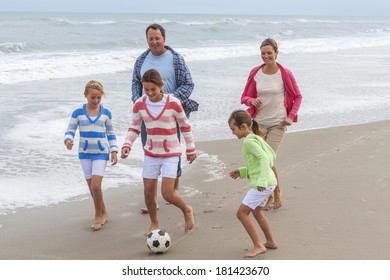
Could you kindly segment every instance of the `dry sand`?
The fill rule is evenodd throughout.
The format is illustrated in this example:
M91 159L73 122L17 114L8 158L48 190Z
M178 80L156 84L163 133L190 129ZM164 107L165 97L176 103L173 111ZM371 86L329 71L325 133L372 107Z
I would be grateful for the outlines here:
M93 204L91 199L64 203L55 206L30 209L22 209L15 214L0 216L0 259L7 260L32 259L36 260L57 259L82 260L86 259L133 260L155 259L174 260L241 260L247 248L251 248L251 241L234 214L247 190L248 181L242 180L232 180L228 175L229 171L242 165L241 140L232 139L218 141L198 142L197 147L201 154L217 155L221 162L213 166L200 155L196 162L184 170L181 191L187 202L193 206L195 212L196 228L188 233L184 233L182 213L175 207L164 203L159 195L160 209L158 213L161 226L170 233L173 246L163 255L149 254L143 234L149 224L149 216L139 213L139 209L143 204L142 185L135 192L123 187L105 192L105 199L110 215L106 225L100 231L94 232L89 228L93 215ZM390 193L390 121L384 121L370 124L288 133L278 153L277 165L279 169L283 196L283 208L266 213L279 246L278 250L269 250L255 259L274 260L327 260L362 259L367 260L390 259L390 225L389 221L390 205L389 201ZM221 170L221 178L210 182L209 171Z

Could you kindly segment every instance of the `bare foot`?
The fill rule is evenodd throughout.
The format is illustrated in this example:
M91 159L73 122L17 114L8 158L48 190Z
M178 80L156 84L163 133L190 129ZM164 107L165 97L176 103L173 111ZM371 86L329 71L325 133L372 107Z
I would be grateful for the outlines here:
M107 212L106 214L102 216L102 219L101 224L104 225L106 223L108 216Z
M271 194L268 199L267 203L266 204L263 208L264 211L268 211L272 209L274 206L274 198L273 194Z
M94 223L91 225L92 230L96 231L101 229L102 225L102 220L100 219L95 219Z
M267 249L277 249L278 247L277 243L273 242L267 242L263 244Z
M278 209L282 207L282 205L281 201L276 201L275 199L274 208L274 209Z
M276 188L274 192L274 209L278 209L282 207L281 196L282 198L282 193L280 189L281 188Z
M194 226L194 220L193 211L192 207L189 207L189 210L184 214L185 222L185 230L186 232L192 230Z
M244 258L252 258L264 253L268 250L263 246L264 247L255 247L251 250L247 252L244 256Z
M274 204L269 204L265 205L262 209L262 210L267 211L268 211L274 208L275 207Z
M149 212L147 208L145 207L141 208L140 207L140 212L143 214L148 214ZM159 210L159 206L157 204L157 210Z
M144 236L148 236L149 234L150 233L154 230L158 228L158 224L151 224L149 228L144 234Z

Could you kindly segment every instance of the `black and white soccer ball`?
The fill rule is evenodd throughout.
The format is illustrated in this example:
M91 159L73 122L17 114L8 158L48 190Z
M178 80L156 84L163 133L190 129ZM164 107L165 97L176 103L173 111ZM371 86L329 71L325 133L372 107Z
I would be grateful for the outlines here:
M168 250L168 249L171 245L171 239L169 235L166 231L160 229L156 229L147 235L147 245L151 252L159 254L161 254Z

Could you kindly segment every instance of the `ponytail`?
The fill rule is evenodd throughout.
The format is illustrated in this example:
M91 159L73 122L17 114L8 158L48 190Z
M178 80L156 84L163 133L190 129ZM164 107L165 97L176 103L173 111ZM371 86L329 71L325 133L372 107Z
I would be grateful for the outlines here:
M251 128L254 133L259 136L263 138L263 140L266 136L266 132L264 128L260 126L256 120L252 119L252 126Z

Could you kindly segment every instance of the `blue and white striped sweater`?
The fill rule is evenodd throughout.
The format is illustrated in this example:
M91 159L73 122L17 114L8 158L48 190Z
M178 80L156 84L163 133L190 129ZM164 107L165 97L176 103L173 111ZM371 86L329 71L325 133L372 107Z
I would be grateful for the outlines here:
M74 139L77 128L79 128L80 141L78 150L80 159L100 159L109 160L109 153L114 151L118 152L118 147L116 141L116 137L113 130L112 121L112 115L109 109L106 108L100 103L100 113L93 121L88 115L86 109L86 103L80 108L74 110L71 116L67 131L65 132L64 143L69 139L74 141Z

